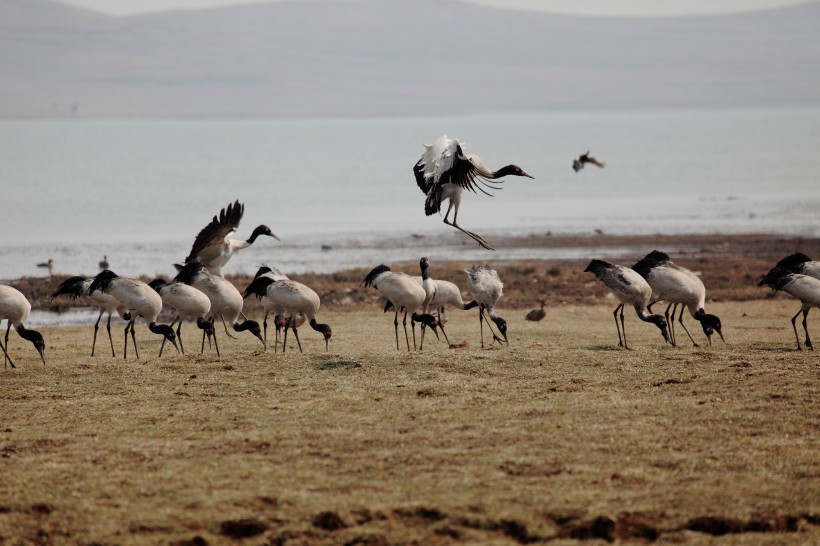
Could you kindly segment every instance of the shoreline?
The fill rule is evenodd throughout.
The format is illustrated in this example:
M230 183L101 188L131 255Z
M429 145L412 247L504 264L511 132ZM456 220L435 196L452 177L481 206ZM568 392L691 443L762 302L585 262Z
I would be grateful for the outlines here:
M800 251L814 258L820 255L820 238L769 234L608 235L604 234L576 235L531 234L496 239L497 252L486 252L486 259L479 261L495 266L505 286L500 306L513 309L535 307L542 298L551 304L599 304L608 294L606 288L583 270L592 257L630 266L651 250L661 250L669 254L674 262L700 273L707 288L707 301L740 301L770 297L768 291L757 287L756 281L781 258L791 253ZM328 273L291 274L292 278L311 286L321 297L323 306L340 309L374 305L380 300L376 291L359 286L361 281L374 264ZM25 277L9 282L29 297L34 310L59 312L88 306L86 301L62 298L52 301L49 296L68 275L56 275L48 277ZM467 292L463 269L476 261L431 259L432 277L455 282ZM502 250L522 247L545 250L545 254L568 256L561 258L503 259ZM414 259L388 265L395 270L415 274L418 264ZM227 275L228 279L241 291L253 277L249 275ZM247 312L254 313L260 308L254 299L245 301Z

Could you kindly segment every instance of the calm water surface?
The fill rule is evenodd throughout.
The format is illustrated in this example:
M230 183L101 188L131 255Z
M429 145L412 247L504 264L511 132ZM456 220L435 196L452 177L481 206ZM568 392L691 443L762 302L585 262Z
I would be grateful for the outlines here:
M247 206L238 236L245 239L258 223L268 224L283 242L265 238L229 263L226 272L251 272L264 261L289 273L333 270L415 259L423 254L431 258L488 261L533 257L564 257L524 248L483 251L423 211L424 197L415 185L411 170L425 143L444 133L461 140L493 168L516 162L536 180L510 178L494 198L472 194L463 199L459 222L493 240L493 235L539 233L589 233L598 228L608 233L763 232L820 236L817 212L820 208L820 109L782 110L613 112L521 114L442 118L318 119L215 121L74 120L68 121L0 121L0 280L46 273L35 265L52 257L55 273L94 274L104 254L116 272L126 275L173 274L171 264L185 258L196 233L227 203L238 198ZM608 164L604 170L589 167L577 175L571 168L572 158L588 149Z

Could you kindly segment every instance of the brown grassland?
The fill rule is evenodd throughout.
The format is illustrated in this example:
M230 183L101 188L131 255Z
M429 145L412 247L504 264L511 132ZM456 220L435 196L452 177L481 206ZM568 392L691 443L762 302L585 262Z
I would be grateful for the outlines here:
M574 544L581 540L699 544L820 544L820 353L796 350L790 319L800 305L782 294L768 300L753 280L796 245L762 238L770 252L729 251L722 240L696 242L701 251L675 261L701 271L711 297L707 309L721 317L727 342L694 348L679 328L679 347L666 346L654 325L641 323L629 309L626 326L632 351L619 349L611 312L616 303L578 262L515 264L499 267L506 290L498 311L509 323L510 345L480 349L477 312L450 311L447 331L456 350L428 336L423 352L396 351L391 314L382 314L377 296L356 286L363 272L299 277L318 285L324 302L319 319L332 325L334 334L328 354L320 335L305 326L300 332L305 354L299 354L291 335L287 354L268 352L247 332L228 340L219 329L222 358L198 353L198 329L187 323L183 334L188 355L177 355L169 345L158 360L159 338L137 323L141 359L122 360L122 321L113 329L118 358L111 358L103 331L94 358L90 357L91 326L45 328L47 364L42 365L31 345L12 333L10 349L19 367L3 370L0 379L0 544L287 544L372 546L402 544ZM542 294L551 304L542 323L527 322L522 317ZM688 328L699 342L706 340L699 326L687 315ZM460 264L445 264L446 277L457 281ZM47 293L50 287L27 281L30 290ZM722 250L727 250L721 266L708 259ZM806 253L819 249L813 240Z

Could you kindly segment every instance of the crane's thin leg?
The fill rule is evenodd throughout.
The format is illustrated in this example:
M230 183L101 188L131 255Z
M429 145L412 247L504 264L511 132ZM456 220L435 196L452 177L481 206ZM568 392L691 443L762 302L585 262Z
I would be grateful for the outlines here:
M127 357L127 345L129 329L132 327L132 321L128 321L124 330L124 359L128 358Z
M100 308L100 312L97 320L94 326L94 334L92 344L92 350L91 357L94 357L95 353L95 348L97 335L101 318L105 311L103 308ZM110 319L110 311L109 313L109 321Z
M441 331L445 338L447 344L449 348L453 348L453 346L449 341L448 337L444 329L443 323L442 323L440 317L438 321L439 323L439 327Z
M623 331L624 348L629 349L628 345L627 344L627 340L625 331L624 316L624 304L621 304L620 309L621 307L620 315L621 327L622 333Z
M481 341L481 348L484 348L483 335L483 325L484 321L483 314L484 310L483 306L481 306L479 312L480 331Z
M411 327L413 335L414 343L414 350L416 350L416 344L415 325L416 321L412 318L412 314L411 317ZM424 326L423 323L421 327L422 333L422 344L423 342L423 330ZM421 350L421 346L419 346L418 350Z
M692 337L685 325L682 319L686 306L681 303L681 308L680 313L678 319L680 324L692 342L694 347L699 347L699 346ZM711 339L710 344L711 346Z
M406 308L405 307L405 311L402 322L406 339L407 350L410 351L409 344L409 339L406 327L406 321L408 312ZM413 332L414 334L414 351L416 347L415 340L415 332Z
M138 351L138 349L135 336L135 326L133 323L131 329L131 333L134 349L134 350L137 360L139 360L140 359Z
M11 324L11 320L7 320L7 330L5 336L5 347L8 348L9 344L9 336ZM4 357L4 367L5 365L5 355Z
M164 336L163 337L159 353L158 358L161 357L164 347L166 340ZM173 326L176 321L176 318L169 324L170 327L174 327Z
M283 345L283 354L285 353L286 347L286 343L289 325L292 317L286 320L284 328Z
M450 199L448 203L448 208L443 219L444 223L453 227L463 232L474 240L482 247L488 250L495 250L483 238L475 233L462 228L457 223L457 217L459 205L453 203L453 199ZM449 214L452 209L454 213L452 222L448 221Z
M183 321L182 320L181 316L177 316L178 322L177 330L176 331L180 349L182 354L185 354L181 335L181 325Z
M800 310L793 316L791 320L793 327L797 343L797 348L802 351L802 349L796 327L796 320L799 315L803 312L803 307L801 306Z
M2 342L0 342L0 350L1 348L4 354L4 369L6 368L7 362L10 363L12 368L16 368L16 367Z
M221 357L218 345L217 338L215 331L215 329L213 329L213 342L218 358L222 358ZM213 319L211 324L213 328ZM210 340L210 335L209 338Z
M665 311L664 316L667 322L669 329L670 339L672 346L676 346L675 332L674 329L674 317L675 309L672 307L677 305L670 302ZM671 313L672 317L670 321L670 308L673 308Z
M400 351L399 346L398 329L398 308L396 308L396 311L394 317L394 325L396 344L397 351Z
M224 318L224 314L220 314L225 332L228 337L235 339L237 339L236 337L231 334L230 333L227 327L226 322Z
M263 328L264 336L263 334L264 343L265 347L264 348L265 353L267 349L267 331L268 323L267 321L269 312L266 312L264 316L263 323ZM275 353L276 351L276 346L275 348Z
M206 332L203 328L202 332L202 336L201 353L202 355L204 352L204 347ZM209 337L209 345L210 343L210 335Z
M297 341L298 346L301 354L303 352L300 341L298 335L295 318L292 315L289 320L292 324L292 328Z
M108 317L106 325L106 328L110 343L111 351L112 349L112 357L113 359L116 355L115 354L112 335L111 334L111 329L110 325L111 319L111 311L108 312Z
M802 324L806 335L805 344L809 349L813 351L813 346L810 339L809 333L807 329L807 316L810 310L810 307L805 307L803 311L803 320Z
M623 304L618 305L613 312L613 316L615 321L617 333L618 333L619 341L618 345L619 347L623 347L624 346L624 342L622 340L621 335L620 328L617 317L618 312L623 306Z

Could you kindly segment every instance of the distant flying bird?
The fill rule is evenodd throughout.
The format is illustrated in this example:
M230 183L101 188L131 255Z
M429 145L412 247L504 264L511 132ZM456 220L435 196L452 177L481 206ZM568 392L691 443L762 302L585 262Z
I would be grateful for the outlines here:
M776 268L769 271L757 285L760 286L767 285L774 290L786 292L801 301L801 308L791 319L796 339L798 350L802 350L795 323L798 316L802 313L803 317L802 323L805 334L805 346L813 351L813 346L807 328L807 317L809 310L813 307L820 307L820 280L804 274L792 273L786 270Z
M288 327L292 329L301 353L302 351L297 329L297 315L304 315L311 328L323 335L326 345L326 350L329 350L329 340L333 334L329 325L318 323L315 318L320 306L320 299L317 293L304 284L288 279L277 280L263 275L258 275L244 291L243 298L247 298L251 293L259 298L266 297L272 302L274 308L281 310L290 315L285 319L283 353L285 352Z
M53 271L53 269L54 263L52 259L48 259L48 261L46 262L39 263L38 262L37 267L42 268L46 268L48 271L49 275L51 275Z
M185 263L197 260L215 275L223 276L221 270L235 252L246 248L253 244L260 235L265 235L280 240L266 225L260 225L256 227L249 238L244 241L230 238L238 228L244 212L244 205L237 200L221 210L218 216L214 216L212 221L202 229L196 237Z
M503 292L503 285L496 270L487 265L474 265L464 270L467 274L467 280L473 301L465 305L465 310L479 305L479 316L481 336L481 346L484 347L483 336L483 322L486 321L494 341L502 341L494 332L489 322L484 316L485 308L489 317L496 325L499 331L503 336L503 341L509 345L507 334L507 322L495 313L495 307Z
M214 327L213 316L210 321L205 319L210 309L210 300L203 292L191 286L176 282L171 283L159 278L147 283L162 297L163 307L174 311L175 317L168 326L173 327L177 323L176 333L181 352L185 355L181 334L181 325L184 320L192 320L196 322L197 326L207 334L209 338L214 335ZM161 356L164 345L164 339L159 352ZM216 345L217 356L220 356L218 346Z
M0 285L0 321L7 320L7 328L5 336L5 344L0 343L0 347L4 355L4 369L7 361L12 368L16 367L8 352L10 330L12 326L22 338L30 341L38 352L44 365L45 363L44 357L45 343L43 337L38 331L27 329L23 323L28 319L31 309L30 303L20 291L8 285Z
M122 303L111 295L98 290L91 294L87 293L94 278L86 278L82 276L75 276L69 278L62 282L51 296L51 300L61 295L66 295L71 298L75 299L81 296L87 296L99 309L99 314L96 322L94 326L94 334L92 344L92 351L91 356L95 356L96 339L99 327L100 320L104 313L108 312L108 318L106 326L112 352L112 357L116 357L113 342L110 325L112 312L116 311L120 317L127 321L131 321L131 315Z
M110 269L109 268L109 263L107 259L107 255L104 255L104 258L98 264L100 270Z
M540 309L535 309L530 311L526 314L525 319L529 321L541 321L545 316L545 311L544 309L546 301L541 299L540 304Z
M599 161L595 158L591 156L589 151L585 152L587 153L581 155L573 160L573 168L576 173L583 169L586 163L590 163L599 167L600 168L604 168L605 164Z
M638 316L642 321L653 323L660 329L665 341L671 343L667 327L667 323L663 316L650 313L647 308L651 301L652 289L646 280L634 270L621 265L614 265L601 260L593 259L584 271L592 273L608 287L620 301L613 313L619 338L619 346L628 349L625 333L623 310L625 303L633 306ZM621 323L619 328L617 315L619 310ZM620 336L623 329L623 338Z
M712 342L712 335L716 332L724 342L721 321L717 316L705 312L706 289L699 277L690 270L676 264L670 260L668 255L657 250L648 254L631 268L640 274L648 283L653 291L652 302L648 307L649 312L656 301L664 300L669 304L664 314L670 330L671 345L677 346L674 323L674 316L678 305L682 305L678 321L695 347L698 347L685 325L682 318L685 309L689 311L690 315L700 322L704 333L707 337L710 346Z
M411 324L414 340L414 350L416 349L415 322L421 322L431 328L437 336L438 319L428 314L419 314L414 312L423 305L427 296L425 289L410 276L402 272L392 272L388 266L381 264L369 272L360 285L367 286L372 286L388 301L395 311L394 326L397 350L399 350L398 325L398 313L404 311L403 323L407 348L409 352L409 338L406 327L407 314L411 312Z
M136 356L139 360L139 355L135 335L135 322L138 316L142 316L151 332L162 336L173 344L175 348L179 351L176 341L176 336L172 328L167 325L158 325L156 321L162 309L162 299L149 285L137 279L121 277L109 270L104 270L95 277L88 289L88 294L92 295L98 290L115 297L131 314L131 318L125 328L124 360L127 356L128 334L130 330Z
M445 224L453 226L473 239L482 247L489 250L494 250L482 237L457 225L457 217L463 190L477 191L490 195L481 185L491 189L501 189L487 182L510 175L534 178L515 165L508 165L496 171L490 170L479 157L473 154L464 154L462 143L455 139L449 139L445 134L429 145L425 144L425 151L413 168L417 185L426 196L425 211L427 216L440 212L443 200L450 201L443 220ZM448 219L450 212L454 209L452 224ZM496 184L504 183L501 179Z

